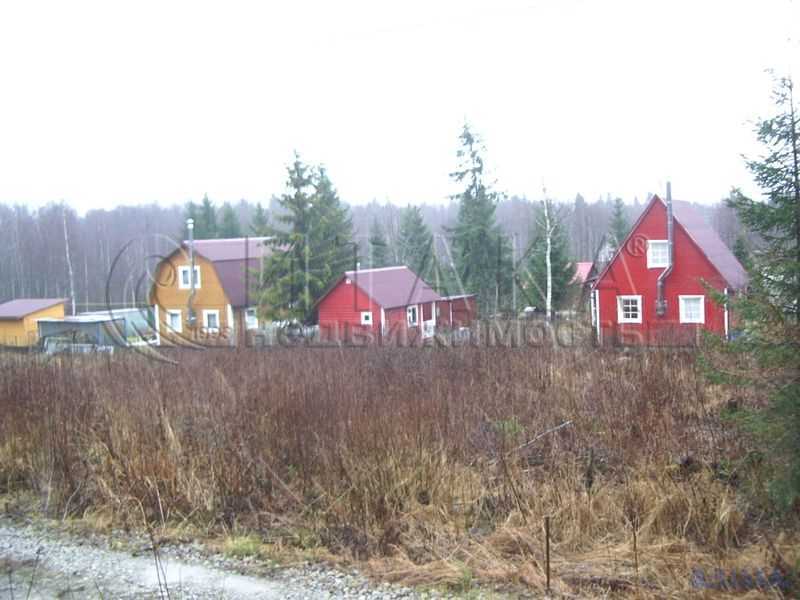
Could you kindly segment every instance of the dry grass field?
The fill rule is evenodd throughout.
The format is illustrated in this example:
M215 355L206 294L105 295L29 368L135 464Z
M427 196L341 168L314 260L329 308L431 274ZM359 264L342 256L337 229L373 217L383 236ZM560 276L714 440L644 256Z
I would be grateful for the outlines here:
M742 392L708 387L690 351L622 352L584 348L455 348L302 349L176 352L177 365L154 361L135 354L95 359L81 357L45 361L25 356L4 356L0 379L0 493L33 495L42 511L59 518L83 517L111 527L151 527L165 535L179 530L224 541L237 552L310 554L359 563L381 579L464 590L477 583L536 593L545 590L545 517L550 517L552 589L560 594L680 597L699 592L697 570L772 569L797 560L795 525L774 520L761 498L751 443L719 415L727 406L751 401Z

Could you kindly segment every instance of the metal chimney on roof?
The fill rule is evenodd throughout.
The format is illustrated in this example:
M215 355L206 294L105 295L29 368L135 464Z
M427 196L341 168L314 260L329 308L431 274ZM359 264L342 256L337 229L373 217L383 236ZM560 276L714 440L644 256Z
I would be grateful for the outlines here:
M672 271L674 260L674 221L671 188L671 182L668 181L666 185L667 234L668 256L668 266L662 271L657 280L657 291L656 310L657 316L662 317L666 314L667 304L664 291L665 281Z
M194 327L196 322L196 316L193 307L193 303L195 292L195 268L194 245L194 236L193 232L194 228L194 220L191 218L187 218L186 224L188 233L189 257L190 267L189 272L190 292L187 304L187 320L190 328Z

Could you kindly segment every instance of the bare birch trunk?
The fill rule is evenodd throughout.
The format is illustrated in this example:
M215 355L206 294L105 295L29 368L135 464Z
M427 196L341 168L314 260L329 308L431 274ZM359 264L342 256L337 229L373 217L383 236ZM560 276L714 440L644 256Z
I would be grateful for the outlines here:
M72 315L76 315L76 304L74 280L74 276L70 252L69 239L66 216L66 205L62 205L62 212L66 259L68 270L71 307Z
M552 238L553 228L551 224L550 206L549 201L545 198L544 203L545 235L546 235L546 276L547 280L546 299L546 318L549 322L552 318L552 266L551 262Z

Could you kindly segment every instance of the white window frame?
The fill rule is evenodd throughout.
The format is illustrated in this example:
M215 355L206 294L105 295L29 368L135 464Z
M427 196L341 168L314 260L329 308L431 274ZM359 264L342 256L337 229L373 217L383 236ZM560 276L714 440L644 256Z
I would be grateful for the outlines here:
M203 309L203 327L207 333L218 333L220 329L221 325L220 316L220 311L216 309ZM212 314L216 316L217 327L209 327L208 322L208 317Z
M669 265L669 249L668 240L648 240L647 251L647 268L667 268ZM665 249L665 262L654 262L652 255L652 249L655 244L664 245Z
M373 324L372 315L372 311L361 311L360 315L361 319L361 325L371 325Z
M182 311L177 309L167 309L166 312L166 324L169 331L175 333L182 333L182 326L183 320L182 315ZM178 319L178 327L176 328L172 326L170 318L177 315Z
M255 307L245 308L245 327L247 330L258 329L259 326L258 319L257 309ZM251 315L251 311L252 313L252 318Z
M419 309L417 305L412 305L407 307L407 323L409 327L418 326L419 322ZM415 317L412 321L411 317L413 312L414 317Z
M190 269L190 265L182 265L178 267L178 285L179 289L186 290L191 289L191 284L192 283L188 282L184 285L183 280L184 274L189 274ZM195 282L194 280L195 289L200 289L201 286L200 269L199 265L195 265Z
M642 322L643 307L642 296L640 295L617 295L617 303L618 323L636 323L641 324ZM634 300L637 302L638 310L638 318L627 318L624 316L623 305L623 300Z
M679 320L681 324L705 324L705 295L679 295ZM700 311L699 320L688 320L686 313L684 302L688 300L700 300Z

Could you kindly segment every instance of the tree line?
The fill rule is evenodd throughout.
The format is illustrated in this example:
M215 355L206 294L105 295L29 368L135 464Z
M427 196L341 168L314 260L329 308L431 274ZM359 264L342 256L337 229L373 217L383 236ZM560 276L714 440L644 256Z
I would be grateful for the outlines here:
M177 241L187 238L186 217L194 218L197 239L271 235L284 246L291 241L295 259L284 263L291 269L305 269L306 254L313 272L300 286L302 301L297 302L298 286L289 286L287 302L294 302L292 309L276 308L275 313L307 319L307 310L332 277L358 263L362 268L406 264L443 293L477 292L483 314L502 312L529 305L547 308L547 229L550 228L550 309L561 307L575 262L595 260L605 246L617 244L645 206L637 197L626 202L610 195L590 201L579 194L570 202L501 194L486 168L488 154L478 135L466 124L457 141L452 181L459 190L446 204L421 203L403 206L374 202L364 205L350 205L340 199L330 176L321 165L305 165L299 155L287 169L287 192L264 202L216 203L206 195L199 201L180 206L141 205L89 211L81 216L64 201L33 209L20 205L0 205L0 228L5 242L0 246L0 300L24 297L73 297L78 311L104 308L108 302L146 302L145 280L160 255L172 249ZM750 244L736 237L740 227L734 209L723 202L700 207L729 246ZM319 246L332 243L349 248L345 264L341 250ZM316 207L301 214L298 202L303 199ZM270 304L277 304L274 290L269 292ZM302 236L309 236L308 249L301 242ZM268 265L274 276L278 266ZM551 224L545 223L545 207Z

